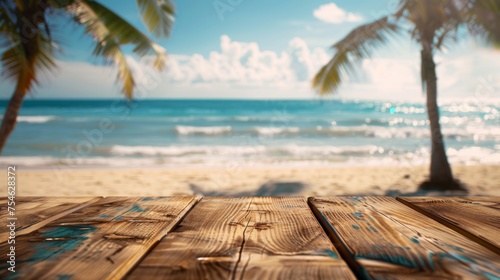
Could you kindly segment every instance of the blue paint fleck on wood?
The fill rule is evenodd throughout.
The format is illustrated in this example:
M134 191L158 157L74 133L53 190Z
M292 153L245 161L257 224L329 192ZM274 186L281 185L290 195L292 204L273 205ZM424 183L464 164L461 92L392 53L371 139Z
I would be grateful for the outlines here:
M141 208L139 205L135 204L134 205L128 212L146 212L147 210L148 209Z
M358 225L354 225L353 223L352 227L357 230L361 229L360 228Z
M418 237L413 237L410 239L413 243L420 244L419 239L418 241Z
M324 254L325 252L329 257L337 259L339 258L338 254L331 250L324 250Z
M384 262L402 266L410 268L414 268L418 266L417 265L416 262L412 259L400 254L396 254L376 253L372 252L368 254L361 254L357 256L355 256L356 259L361 260L365 259L368 260L372 260Z
M53 258L79 247L84 241L88 239L88 235L98 230L97 228L89 225L72 225L70 226L60 226L44 232L41 235L46 238L44 242L34 244L35 252L28 261L40 261L49 258Z
M363 202L360 198L359 196L354 196L351 198L359 202Z
M56 276L58 277L58 280L69 280L71 279L73 275L69 274L62 274L64 275L60 275Z
M355 212L353 213L356 220L361 220L362 218L362 214L359 212Z
M488 272L482 271L480 271L484 277L485 276L487 279L494 280L500 280L500 277L492 274Z
M459 252L463 252L463 249L459 247L453 245L447 244L440 244L443 245L452 249Z
M16 263L17 265L41 262L48 259L54 259L63 254L79 247L84 241L88 239L90 234L98 230L97 228L89 225L71 225L69 226L62 226L56 227L41 233L42 240L30 241L29 246L35 251L29 256L20 256ZM18 274L13 274L6 278L12 279L22 276ZM63 275L63 278L59 277L59 279L71 279Z

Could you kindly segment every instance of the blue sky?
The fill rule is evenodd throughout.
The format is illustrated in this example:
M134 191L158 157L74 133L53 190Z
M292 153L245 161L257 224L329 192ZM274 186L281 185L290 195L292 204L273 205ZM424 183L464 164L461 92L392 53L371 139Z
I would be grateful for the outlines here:
M281 51L293 37L299 37L309 41L311 47L326 47L343 36L359 23L347 23L332 25L324 23L314 17L313 11L323 4L333 3L328 1L315 1L293 0L284 2L273 0L224 0L216 1L210 0L204 1L184 0L175 2L177 15L174 30L169 40L160 40L161 45L167 48L170 53L181 54L188 54L199 53L206 56L211 51L219 48L221 35L226 34L235 41L250 42L258 42L262 49L277 51ZM382 15L393 9L394 1L390 0L343 0L334 2L340 7L348 11L355 11L363 15L366 20L375 19L378 15ZM144 32L147 32L140 19L135 1L100 0L100 2L113 10ZM76 32L64 42L71 44L72 49L65 51L74 58L82 60L87 58L90 44L87 39L87 45L81 45L83 36L81 32ZM64 36L70 35L76 28L69 28L69 32L65 32ZM233 10L223 11L223 7L229 8Z
M140 96L148 98L317 98L316 94L310 87L310 79L332 54L328 47L358 25L373 20L394 10L397 1L391 0L286 1L264 0L215 0L203 1L185 0L175 2L177 9L176 22L171 39L158 41L170 54L166 73L157 73L131 54L128 61L133 65L142 86ZM81 29L65 21L54 22L54 36L63 47L64 53L58 58L59 66L53 75L41 79L42 86L36 89L32 98L118 98L120 86L115 83L115 71L91 57L92 46L90 38L84 35ZM361 78L343 87L338 98L397 99L422 99L418 74L418 48L405 37L393 42L392 47L378 51L374 59L363 62ZM500 79L496 65L500 65L500 52L486 49L467 39L444 54L438 54L440 82L440 89L443 97L472 97L485 87L496 88ZM101 2L118 13L141 30L145 32L134 1L103 0ZM2 80L0 98L9 98L13 87L11 82ZM500 91L490 91L492 97Z

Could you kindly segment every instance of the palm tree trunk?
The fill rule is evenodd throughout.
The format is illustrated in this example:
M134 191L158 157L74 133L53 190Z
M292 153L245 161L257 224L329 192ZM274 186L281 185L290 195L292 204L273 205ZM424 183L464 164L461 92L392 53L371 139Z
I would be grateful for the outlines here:
M1 154L9 136L14 129L17 122L17 117L25 96L26 92L25 88L21 84L24 82L20 78L17 83L16 88L9 102L3 117L2 123L0 127L0 154Z
M428 117L430 122L431 138L432 143L431 154L430 174L429 183L442 189L448 189L454 181L451 169L446 155L443 138L439 121L439 112L437 102L437 82L436 67L433 56L431 44L426 44L421 53L423 77L426 86L427 108Z

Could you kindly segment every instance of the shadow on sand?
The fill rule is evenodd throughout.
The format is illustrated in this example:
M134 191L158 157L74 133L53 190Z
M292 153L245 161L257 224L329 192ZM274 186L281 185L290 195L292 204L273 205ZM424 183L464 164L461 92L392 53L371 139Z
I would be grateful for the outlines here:
M282 182L270 181L260 186L257 190L238 192L234 192L210 191L206 191L194 184L190 184L190 187L194 194L198 195L207 196L232 196L236 197L245 196L296 196L298 195L307 188L306 184L299 182Z
M464 196L469 195L468 191L466 190L441 191L425 190L418 190L414 192L402 192L398 190L387 190L384 195L387 196L393 197L404 196ZM363 195L367 195L365 194L360 194Z
M206 190L199 186L191 183L189 186L191 190L195 195L206 196L229 196L233 197L254 196L302 196L308 188L307 184L300 182L293 181L289 182L275 181L268 181L255 190L250 190L239 192L235 192L224 190ZM366 192L356 193L346 193L345 196L350 196L354 195L359 196L380 196L380 195L393 197L404 196L461 196L468 195L467 190L438 191L434 190L423 190L419 189L413 192L406 192L395 189L390 189L381 194L381 193Z

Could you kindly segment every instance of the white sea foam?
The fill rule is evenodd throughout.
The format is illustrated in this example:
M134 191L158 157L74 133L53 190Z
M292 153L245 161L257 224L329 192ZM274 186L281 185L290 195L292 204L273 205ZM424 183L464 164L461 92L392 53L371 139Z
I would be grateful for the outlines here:
M216 135L225 134L231 132L232 129L231 126L212 126L208 127L186 126L177 126L176 125L175 130L179 135Z
M234 119L234 120L242 122L246 122L258 120L259 119L255 117L245 116L236 116L232 118Z
M44 156L39 157L33 156L8 156L0 158L0 166L15 165L27 167L59 167L62 171L66 168L75 168L87 166L92 167L98 166L121 167L142 167L155 166L160 161L156 158L124 158L102 157L86 157L64 158Z
M104 166L115 167L154 167L211 166L225 166L229 163L244 166L290 165L295 166L334 165L405 165L425 165L429 163L430 152L428 147L417 148L411 151L399 150L373 145L351 146L308 146L287 145L283 146L175 146L160 147L140 146L114 146L111 150L111 155L106 157L61 158L44 156L40 157L5 156L0 158L0 166L15 165L30 167L86 167ZM500 164L500 155L497 150L478 147L465 147L460 149L448 148L447 153L450 160L453 164L463 164L467 165L482 164Z
M337 137L360 137L390 139L406 139L410 138L423 139L430 137L430 129L425 126L388 127L382 126L377 126L364 125L360 126L334 126L328 127L320 126L304 128L294 127L256 127L245 130L233 130L231 126L215 126L207 127L185 126L175 126L176 133L180 135L217 135L226 134L232 132L235 134L254 134L260 136L270 137L278 135L286 135L290 136L303 134L312 135L325 135ZM480 125L478 126L452 127L446 127L442 129L443 134L446 139L451 139L495 140L500 141L500 128L488 127Z
M118 146L120 145L111 147L110 152L115 155L125 156L134 155L157 156L188 156L211 155L245 155L249 154L260 153L265 150L265 146L162 146Z
M18 122L35 123L45 123L53 120L57 117L53 116L18 116L17 119Z
M296 127L257 127L253 129L257 132L257 134L264 136L268 136L284 134L296 134L300 132L300 129Z
M59 160L58 158L55 158L47 156L24 156L26 157L20 156L4 156L0 157L0 165L16 165L29 166L27 167L34 166L47 166L51 165Z
M366 155L380 154L384 153L384 148L375 145L353 146L301 146L293 145L275 146L266 146L262 145L250 146L167 146L163 147L159 146L113 146L109 152L114 155L125 156L139 155L146 156L168 156L172 157L187 156L195 156L197 157L201 155L209 157L212 156L232 156L236 157L241 156L267 157L280 156L288 156L302 158L316 158L324 156L333 155L359 156Z
M316 133L321 134L325 134L333 136L355 136L379 138L389 139L392 138L402 139L411 138L430 138L430 129L427 127L398 127L364 126L344 127L316 127ZM496 128L480 126L466 126L468 127L456 128L443 128L442 132L445 138L451 138L456 139L458 138L480 140L500 140L500 128Z
M291 144L282 146L266 146L262 145L254 146L168 146L164 147L146 146L113 146L110 152L116 156L131 156L164 157L172 159L188 158L195 159L202 161L238 159L244 160L249 159L259 162L263 162L277 160L281 159L293 162L314 160L325 161L337 161L341 158L363 162L370 159L374 159L381 160L387 158L386 162L409 164L426 164L430 154L429 147L421 147L411 151L391 148L385 148L381 146L371 145L349 146L303 146ZM500 163L500 154L496 151L492 149L476 147L465 147L461 149L448 148L447 151L450 161L463 164Z
M493 164L500 163L500 154L496 151L487 148L477 147L466 147L461 149L447 148L447 154L451 161L457 161L461 163L469 165L476 164Z

